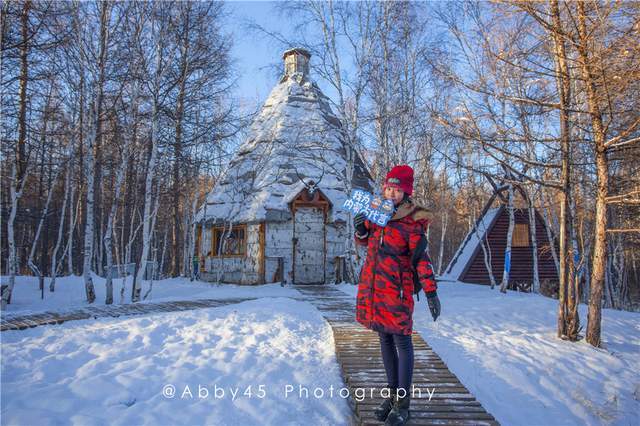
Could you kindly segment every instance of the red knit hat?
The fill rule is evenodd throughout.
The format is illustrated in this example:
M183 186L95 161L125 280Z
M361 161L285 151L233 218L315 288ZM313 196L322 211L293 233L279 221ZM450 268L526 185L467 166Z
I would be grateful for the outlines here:
M387 174L385 180L384 186L391 186L399 188L410 196L412 195L413 189L414 174L413 170L410 166L406 165L400 165L392 168Z

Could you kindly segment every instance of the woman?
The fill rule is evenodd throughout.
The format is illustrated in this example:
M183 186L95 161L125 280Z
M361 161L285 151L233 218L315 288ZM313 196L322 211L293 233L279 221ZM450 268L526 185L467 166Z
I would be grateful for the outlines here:
M407 165L395 166L387 175L383 187L383 197L393 201L395 208L394 214L385 227L381 227L365 219L364 214L360 213L354 217L356 243L367 246L367 257L361 272L357 298L356 320L379 334L382 355L388 381L389 395L375 411L376 417L387 425L403 425L409 420L410 390L414 362L412 340L414 272L426 296L434 322L440 314L440 304L436 291L437 287L427 249L426 231L429 223L426 210L416 205L410 197L413 191L413 169Z

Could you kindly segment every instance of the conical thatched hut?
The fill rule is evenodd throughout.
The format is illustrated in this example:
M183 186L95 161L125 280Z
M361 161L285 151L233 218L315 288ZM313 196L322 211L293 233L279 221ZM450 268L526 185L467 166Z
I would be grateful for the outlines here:
M198 213L198 250L202 263L202 278L224 282L247 284L282 281L300 283L324 283L339 280L344 269L343 257L347 243L346 224L348 217L341 207L352 187L371 190L372 182L364 164L355 152L346 148L341 122L332 111L329 100L309 77L309 53L303 49L290 49L283 54L285 72L279 83L272 91L252 125L248 136ZM353 177L351 187L347 184L349 169Z

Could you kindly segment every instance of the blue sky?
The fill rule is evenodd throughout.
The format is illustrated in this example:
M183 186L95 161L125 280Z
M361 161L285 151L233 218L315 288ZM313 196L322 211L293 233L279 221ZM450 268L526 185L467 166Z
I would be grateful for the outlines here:
M234 44L231 54L234 60L238 79L235 96L243 107L254 108L263 104L271 90L278 83L278 79L281 74L275 75L269 65L278 64L278 74L283 69L282 56L284 49L268 37L249 30L247 26L247 21L252 21L272 32L281 32L286 28L284 20L276 11L274 7L277 2L271 1L229 1L226 3L228 16L224 30L231 34ZM327 84L312 75L311 77L320 87L327 96L332 96L332 90ZM290 37L292 33L286 33L286 37Z
M281 49L265 36L260 36L254 32L249 31L246 27L247 20L252 20L264 27L271 30L279 30L282 24L277 15L273 10L274 2L266 1L233 1L226 3L229 14L227 21L226 31L232 34L234 45L232 52L232 56L236 62L238 77L237 97L248 102L263 102L278 81L266 67L271 64L281 59Z

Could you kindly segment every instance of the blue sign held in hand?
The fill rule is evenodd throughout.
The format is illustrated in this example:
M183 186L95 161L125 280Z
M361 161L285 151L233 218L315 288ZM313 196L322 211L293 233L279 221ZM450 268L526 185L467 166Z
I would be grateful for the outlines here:
M355 189L352 194L351 197L344 202L343 207L354 214L354 215L363 212L368 220L380 226L384 227L393 215L394 211L394 205L392 201L384 199L378 195L373 195L366 191Z

